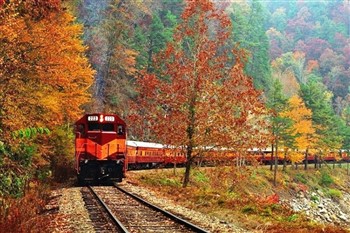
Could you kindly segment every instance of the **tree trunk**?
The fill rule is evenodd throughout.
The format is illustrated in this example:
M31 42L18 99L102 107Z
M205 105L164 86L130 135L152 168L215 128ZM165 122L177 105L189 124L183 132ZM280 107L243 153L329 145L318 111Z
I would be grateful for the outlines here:
M287 149L284 154L283 165L283 169L281 170L285 171L286 170L287 162Z
M192 158L190 159L188 158L185 165L185 173L183 183L183 187L187 187L188 183L189 183L190 173L191 168Z
M304 170L307 170L308 166L308 149L307 147L305 154L305 164L304 162L305 166L304 164Z
M278 140L276 140L276 148L275 152L274 165L275 165L274 168L274 186L278 185L277 184L276 177L277 177L277 173L278 159L278 153L277 155L278 151Z
M174 164L173 174L176 175L176 171L177 165L176 160Z
M314 166L315 169L317 169L318 157L318 155L315 155Z
M272 172L273 168L273 160L274 148L274 144L272 144L272 148L270 162L270 169Z

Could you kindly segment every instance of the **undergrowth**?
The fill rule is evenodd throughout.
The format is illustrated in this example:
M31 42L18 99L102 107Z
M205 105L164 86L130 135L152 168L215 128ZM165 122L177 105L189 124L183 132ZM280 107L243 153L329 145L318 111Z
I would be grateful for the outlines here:
M196 209L205 213L223 213L221 217L226 219L227 221L238 222L244 227L248 229L259 229L264 228L263 232L348 232L339 227L330 228L313 222L308 219L301 213L295 213L284 205L280 205L280 198L293 198L293 193L322 190L325 195L334 199L339 199L343 195L336 186L343 186L344 180L348 179L346 173L345 169L336 168L335 170L330 170L326 167L320 169L298 170L290 167L285 171L279 170L277 174L277 186L273 186L273 172L269 170L267 166L262 167L247 167L243 168L231 167L196 168L192 170L190 186L182 189L182 179L183 169L178 169L176 174L171 170L164 170L150 171L134 174L134 178L138 179L140 183L173 199L178 203L188 207ZM310 199L316 203L320 198L316 191ZM346 178L338 178L344 176Z
M36 186L28 191L24 197L20 198L12 198L0 199L0 232L3 233L13 233L42 232L49 232L48 225L49 221L49 215L45 215L44 207L47 199L48 187L40 185L36 185Z

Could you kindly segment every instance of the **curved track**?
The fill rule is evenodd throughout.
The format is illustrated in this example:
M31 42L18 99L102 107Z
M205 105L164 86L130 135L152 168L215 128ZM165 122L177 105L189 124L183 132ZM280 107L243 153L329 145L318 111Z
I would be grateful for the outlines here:
M114 230L110 229L110 232L122 232L145 233L149 232L180 233L194 232L201 233L208 232L203 229L188 222L160 208L153 205L130 193L118 186L98 186L94 187L89 187L91 191L100 204L100 210L103 207L108 214L103 214L109 216L104 219L115 219L113 220L107 220L113 222L114 226ZM92 218L94 215L98 222L103 222L101 218L96 216L97 214L89 211ZM96 230L100 232L100 230L95 228Z

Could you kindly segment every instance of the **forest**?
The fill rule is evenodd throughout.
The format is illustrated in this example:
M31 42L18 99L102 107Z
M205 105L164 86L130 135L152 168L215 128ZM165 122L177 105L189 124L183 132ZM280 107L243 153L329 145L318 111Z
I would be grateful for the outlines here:
M115 112L129 123L128 136L132 140L155 141L166 144L186 147L188 160L196 156L192 148L224 148L231 147L241 151L254 147L269 147L282 148L294 162L300 162L309 153L317 153L321 156L333 151L350 150L350 37L350 3L346 0L322 1L305 1L301 0L277 1L242 0L238 1L204 1L164 0L160 1L90 0L63 1L59 0L0 0L0 197L21 197L31 181L45 181L52 177L62 181L71 175L74 160L72 123L85 112Z

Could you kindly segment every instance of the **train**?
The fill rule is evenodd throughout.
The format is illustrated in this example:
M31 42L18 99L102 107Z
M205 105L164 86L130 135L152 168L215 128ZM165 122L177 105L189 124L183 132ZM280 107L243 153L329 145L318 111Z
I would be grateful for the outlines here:
M77 178L79 184L90 184L108 182L121 182L125 175L126 165L125 160L127 151L126 140L127 136L126 131L127 130L125 121L115 114L107 114L98 113L94 114L86 114L75 123L75 167Z
M120 117L114 114L93 113L95 114L86 114L75 123L75 167L77 178L79 184L92 184L108 182L121 182L124 177L127 170L140 169L146 169L158 167L166 167L183 166L186 162L186 155L184 150L177 148L157 143L127 140L127 125ZM213 150L205 155L197 157L194 161L199 164L209 166L220 164L233 164L241 158L235 150ZM245 164L271 164L276 160L272 155L272 150L268 148L262 149L253 148L245 153L244 160ZM349 163L349 158L343 150L341 153L334 152L322 157L322 161L329 162L341 160ZM316 163L317 157L312 154L308 156L308 163ZM284 160L284 156L279 155L277 161L281 164ZM304 159L303 163L307 162Z
M114 182L121 182L125 175L126 170L131 169L144 169L162 166L166 167L171 166L183 166L186 161L184 153L177 149L167 147L157 143L135 141L127 140L127 128L125 122L120 117L114 114L93 113L95 114L86 114L76 122L74 127L75 131L75 167L78 183L82 185L87 184L109 183Z

